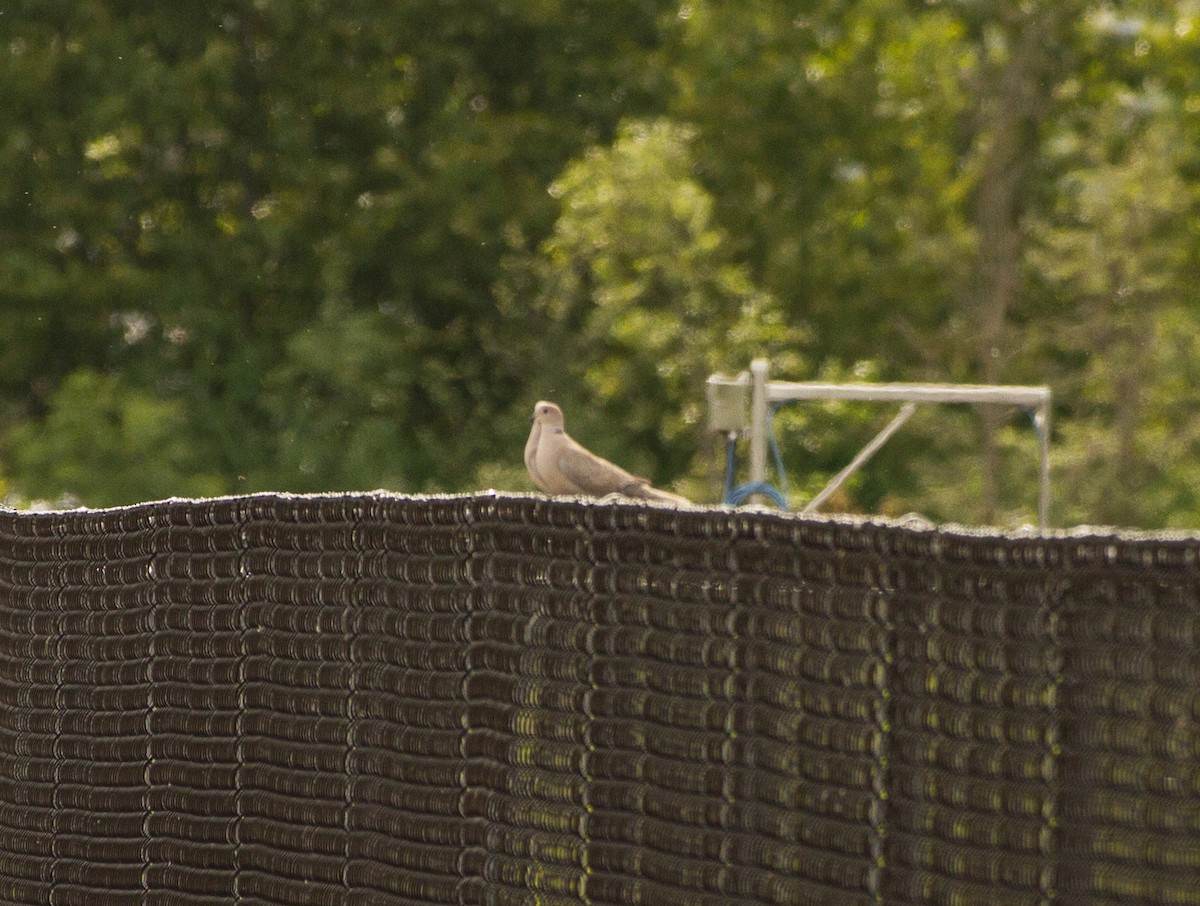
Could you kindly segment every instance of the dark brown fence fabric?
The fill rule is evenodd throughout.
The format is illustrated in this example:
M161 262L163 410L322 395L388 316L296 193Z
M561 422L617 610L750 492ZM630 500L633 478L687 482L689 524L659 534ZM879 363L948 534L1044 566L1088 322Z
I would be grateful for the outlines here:
M0 516L0 902L22 904L417 904L695 906L710 904L1200 904L1200 540L1111 537L1007 537L737 512L495 496L408 499L378 494L154 503L121 510Z

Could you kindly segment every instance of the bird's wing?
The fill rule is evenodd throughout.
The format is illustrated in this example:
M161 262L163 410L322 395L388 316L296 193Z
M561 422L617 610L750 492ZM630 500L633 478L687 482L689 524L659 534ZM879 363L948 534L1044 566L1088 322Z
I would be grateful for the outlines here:
M563 475L584 493L600 497L612 493L629 493L625 489L645 482L613 463L594 454L563 434L556 463Z

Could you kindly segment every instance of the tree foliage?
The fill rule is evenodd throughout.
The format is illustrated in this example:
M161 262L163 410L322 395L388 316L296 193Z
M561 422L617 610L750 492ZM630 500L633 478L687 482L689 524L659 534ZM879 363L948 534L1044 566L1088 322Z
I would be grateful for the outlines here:
M546 330L539 361L545 364L545 379L569 390L567 398L584 423L593 422L604 451L616 457L632 445L631 463L660 481L685 473L704 442L702 409L697 391L714 371L734 373L756 354L774 354L778 366L799 365L795 351L804 338L800 326L787 324L777 302L753 284L746 267L737 261L729 235L713 222L713 198L693 176L693 131L669 119L624 122L611 145L592 148L567 168L549 191L562 202L562 212L534 259L534 311ZM605 437L599 425L621 423L622 435Z
M1021 4L902 0L819 0L814 3L615 0L579 5L552 0L211 4L177 8L117 0L9 4L0 21L0 487L14 499L74 497L94 506L178 494L386 487L406 491L526 486L519 455L532 401L549 396L565 403L574 433L627 466L703 499L716 497L719 441L704 433L703 378L769 355L776 376L1047 383L1055 390L1055 520L1195 526L1200 508L1191 475L1200 447L1200 414L1193 401L1200 316L1190 294L1200 270L1200 10L1177 0L1036 0ZM1028 521L1035 503L1033 442L1021 412L922 412L838 498L839 506L974 521ZM797 502L815 491L890 415L870 407L809 406L783 410L776 419Z

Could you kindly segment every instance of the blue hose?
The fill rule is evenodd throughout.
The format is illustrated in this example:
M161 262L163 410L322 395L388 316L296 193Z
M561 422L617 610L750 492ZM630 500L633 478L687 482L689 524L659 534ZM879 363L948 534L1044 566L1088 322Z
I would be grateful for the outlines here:
M780 487L776 487L766 482L751 482L734 487L734 478L736 467L736 433L730 432L727 444L724 502L734 506L739 506L747 499L756 494L768 497L780 509L785 511L789 509L787 499L787 479L778 442L773 431L772 421L769 417L767 423L769 444L779 479ZM770 414L774 414L774 406Z
M786 511L788 507L787 500L777 488L766 482L751 482L739 486L726 498L725 502L735 506L740 506L747 499L753 495L758 494L769 497L779 509Z

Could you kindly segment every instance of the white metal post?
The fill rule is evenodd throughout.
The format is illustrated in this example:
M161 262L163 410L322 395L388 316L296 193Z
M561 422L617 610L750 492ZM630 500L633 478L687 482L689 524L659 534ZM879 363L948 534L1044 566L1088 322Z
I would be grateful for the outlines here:
M1038 436L1040 464L1039 513L1039 524L1042 529L1046 529L1049 525L1050 489L1050 406L1049 399L1045 399L1038 408L1034 418Z
M767 398L767 378L769 365L767 359L754 359L750 366L752 383L751 414L750 461L749 466L751 483L762 483L766 476L768 403Z

